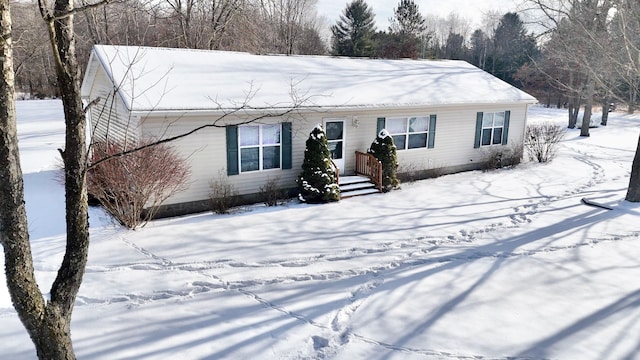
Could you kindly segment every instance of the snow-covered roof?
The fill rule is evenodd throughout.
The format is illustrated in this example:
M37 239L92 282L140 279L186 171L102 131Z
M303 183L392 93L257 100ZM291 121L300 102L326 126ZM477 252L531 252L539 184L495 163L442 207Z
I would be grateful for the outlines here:
M462 104L535 103L534 97L463 61L443 60L397 60L308 56L260 55L236 52L121 46L95 45L86 76L96 76L90 69L101 64L119 91L121 97L131 111L176 111L230 109L245 104L253 108L286 108L305 98L304 107L335 108L370 108L436 106ZM83 83L83 95L87 96L91 82L86 79Z

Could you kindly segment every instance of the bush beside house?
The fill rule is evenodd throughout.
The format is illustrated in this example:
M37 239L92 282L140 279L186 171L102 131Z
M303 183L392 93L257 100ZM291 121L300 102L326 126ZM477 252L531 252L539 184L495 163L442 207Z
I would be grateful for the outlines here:
M400 183L397 174L398 167L397 150L392 137L389 134L386 129L382 129L378 134L376 138L371 145L369 152L381 162L383 169L383 188L385 192L397 187Z
M299 199L304 202L313 203L320 203L340 200L340 190L337 181L337 177L336 170L331 160L331 155L328 146L326 135L321 125L317 125L312 131L306 142L306 146L304 160L302 166L302 171L297 181L299 189Z

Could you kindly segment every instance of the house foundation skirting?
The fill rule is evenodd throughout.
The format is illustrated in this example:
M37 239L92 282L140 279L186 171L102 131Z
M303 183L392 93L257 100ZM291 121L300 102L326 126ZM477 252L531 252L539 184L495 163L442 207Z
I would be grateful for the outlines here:
M467 171L476 170L484 168L484 163L479 162L457 166L445 167L423 170L417 170L398 174L398 177L404 182L414 181ZM165 205L161 206L155 216L155 219L179 216L196 213L212 211L211 200L204 200ZM239 206L259 203L265 200L264 194L258 193L249 194L234 196L233 201L234 206ZM298 191L295 187L287 189L283 189L284 197L289 199L297 197Z

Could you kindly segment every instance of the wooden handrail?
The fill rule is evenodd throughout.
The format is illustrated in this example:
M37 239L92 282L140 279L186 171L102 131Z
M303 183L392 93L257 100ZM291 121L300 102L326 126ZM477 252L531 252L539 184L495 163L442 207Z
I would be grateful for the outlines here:
M336 176L336 184L340 184L339 179L340 170L339 168L333 160L334 159L330 159L331 162L334 168L334 169Z
M360 175L367 176L378 188L381 193L383 191L382 174L383 171L382 167L382 163L371 154L358 151L356 151L356 170L355 168L356 175Z

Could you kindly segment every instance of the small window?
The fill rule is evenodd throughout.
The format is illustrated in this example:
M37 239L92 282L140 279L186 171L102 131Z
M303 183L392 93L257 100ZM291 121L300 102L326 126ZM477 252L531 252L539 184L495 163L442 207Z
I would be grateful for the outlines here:
M281 168L281 124L276 125L251 125L238 127L238 131L240 154L240 172L247 172Z
M504 128L505 124L505 112L499 112L489 113L485 112L482 116L481 143L482 146L498 145L503 143L503 134L505 134Z
M409 117L387 118L385 122L385 127L394 140L397 149L402 150L427 147L427 143L429 130L429 117L423 116L418 117Z

